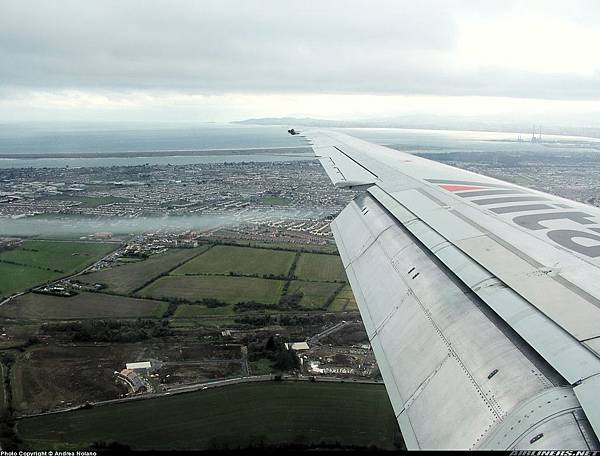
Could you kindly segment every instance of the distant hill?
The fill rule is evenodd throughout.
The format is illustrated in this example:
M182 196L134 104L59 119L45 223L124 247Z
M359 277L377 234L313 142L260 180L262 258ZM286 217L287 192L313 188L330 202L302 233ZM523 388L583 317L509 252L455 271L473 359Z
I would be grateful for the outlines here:
M307 126L330 127L346 127L348 122L331 120L308 118L282 117L277 118L255 118L232 122L238 124L263 125L286 125L293 126L298 125Z

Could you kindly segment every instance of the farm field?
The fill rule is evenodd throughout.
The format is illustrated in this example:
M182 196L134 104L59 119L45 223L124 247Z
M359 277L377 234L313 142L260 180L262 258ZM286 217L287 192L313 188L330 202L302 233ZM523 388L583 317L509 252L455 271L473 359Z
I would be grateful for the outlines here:
M163 363L158 377L149 378L149 389L159 392L182 384L274 372L278 360L255 354L268 345L270 331L279 341L303 340L345 316L331 314L330 310L348 311L351 294L338 256L318 253L336 248L331 246L257 243L243 240L247 245L231 245L208 240L196 249L171 249L145 259L124 257L114 261L112 268L72 277L71 282L106 285L93 292L75 286L76 294L70 298L29 292L13 298L0 307L0 341L8 394L0 389L0 410L5 396L10 399L10 413L17 421L27 447L74 449L100 441L115 441L138 448L180 449L257 445L264 439L274 446L300 442L317 445L327 438L326 443L391 448L400 437L384 389L376 385L270 382L262 384L238 385L181 395L103 406L33 418L23 416L121 397L126 389L114 376L129 362L151 360ZM73 274L123 244L41 239L24 243L22 248L0 253L0 290L23 290ZM301 292L300 308L282 295ZM342 410L349 398L354 402L355 415ZM235 357L218 352L236 348ZM314 410L328 410L315 419ZM149 426L147 414L158 417ZM123 429L124 416L130 429ZM129 413L136 415L131 424Z
M273 372L273 361L266 358L262 358L257 360L250 363L251 371L253 375L265 375L269 374Z
M77 277L80 282L91 284L100 283L106 285L108 290L120 294L128 294L148 283L161 274L174 268L197 255L209 250L210 246L203 246L193 249L173 249L161 254L154 255L144 261L127 263L104 270L90 273Z
M67 242L32 240L24 241L22 245L12 250L0 252L0 262L11 262L26 265L32 267L52 270L63 274L75 272L87 266L116 248L115 244L95 242Z
M336 297L330 306L328 310L335 311L350 311L359 310L357 305L350 285L346 285L340 292Z
M343 284L336 283L320 282L292 281L289 286L288 293L289 294L300 292L304 295L299 303L302 307L319 309L324 306L326 302Z
M12 301L0 307L0 317L18 319L38 319L42 320L53 319L81 319L104 318L160 318L168 308L168 303L163 302L94 293L83 293L70 297L62 297L33 293L29 293L13 299Z
M115 244L90 242L71 242L28 240L15 249L0 252L0 296L6 296L16 292L30 288L78 271L90 265L111 251L115 249Z
M321 253L319 252L337 254L337 248L335 244L331 243L323 245L311 244L311 245L287 242L280 242L254 241L235 239L227 239L227 241L239 246L242 246L271 249L284 249L290 251L307 251Z
M345 272L338 256L334 255L302 252L298 256L296 252L226 245L215 245L204 253L191 259L165 276L160 276L137 292L138 296L156 299L179 299L192 302L212 298L231 304L243 301L254 301L265 304L276 306L284 289L285 280L244 277L250 274L279 276L288 276L295 263L293 274L300 280L292 280L287 288L287 294L302 293L301 306L308 309L324 309L346 280ZM180 318L200 318L205 316L234 315L233 306L215 307L180 305L173 317ZM344 293L347 298L336 302L329 310L341 311L347 308L353 311L351 291L348 287ZM141 267L139 263L113 268L115 273L124 268ZM90 277L99 278L99 273L93 273Z
M167 298L172 297L192 301L210 298L217 299L232 304L242 301L255 301L267 304L275 304L278 300L283 288L284 281L245 277L215 276L166 276L158 279L137 293L141 296L152 298Z
M26 266L0 263L0 297L4 296L8 296L14 293L22 290L26 290L34 286L48 282L60 277L62 274L55 272L43 270Z
M207 252L173 271L172 275L199 274L256 274L260 276L265 274L282 275L287 275L295 257L294 252L224 245L217 245Z
M286 206L290 204L290 200L287 198L276 196L266 196L262 198L261 197L261 202L264 204L272 206Z
M34 448L80 448L95 441L116 442L128 445L135 449L187 449L236 448L263 443L279 445L301 441L307 444L336 443L366 447L371 445L384 449L394 449L400 437L397 423L384 387L380 385L321 383L279 383L269 382L231 386L155 399L103 406L90 409L20 420L17 425L17 431L26 444ZM154 417L150 426L148 415Z
M346 281L346 275L340 258L336 255L306 253L302 253L297 265L295 275L300 279L316 281Z

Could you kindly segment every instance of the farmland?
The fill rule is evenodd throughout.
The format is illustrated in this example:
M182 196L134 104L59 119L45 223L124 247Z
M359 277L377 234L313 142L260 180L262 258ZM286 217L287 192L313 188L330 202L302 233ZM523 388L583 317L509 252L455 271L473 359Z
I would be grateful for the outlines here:
M337 247L333 244L317 245L319 244L309 244L311 245L286 242L260 241L255 240L251 241L238 239L227 240L228 245L243 246L248 247L272 249L294 251L331 254L338 255Z
M170 250L166 252L154 255L143 261L127 263L104 270L83 275L77 278L80 282L91 284L98 283L106 285L107 289L112 292L120 294L128 294L150 282L161 274L174 268L193 257L207 250L210 246L203 246L195 249Z
M0 263L0 296L7 296L15 292L28 289L36 285L50 281L60 276L58 272L37 269L28 266Z
M265 348L269 332L275 330L281 347L286 340L301 340L346 317L330 313L354 310L351 290L347 284L337 255L317 253L311 246L244 245L216 242L193 248L172 248L145 258L132 256L111 257L102 263L103 270L78 275L57 284L72 292L73 296L60 296L56 290L30 292L15 297L0 306L0 350L4 350L8 397L15 417L118 397L125 392L125 387L116 381L114 372L123 369L126 362L156 360L165 364L159 369L160 378L152 377L150 391L161 393L178 386L221 378L287 371L278 364L280 359ZM342 400L334 385L286 385L270 383L266 385L242 385L204 392L205 396L186 394L199 407L208 407L224 415L213 424L197 411L191 412L192 422L206 431L192 433L192 428L183 422L181 435L173 435L168 420L179 423L183 416L167 402L167 419L156 424L152 438L143 435L145 431L127 433L134 440L123 440L120 429L111 427L114 420L100 425L103 433L93 439L114 439L136 447L146 445L166 448L171 438L181 448L222 446L231 435L218 426L231 420L233 402L250 408L241 415L262 412L259 402L272 401L263 411L275 424L289 420L290 426L298 426L300 435L286 427L268 436L274 445L298 441L318 444L324 435L309 426L309 407L317 408L303 388L308 387L318 395L330 394L318 388L332 388L332 400ZM106 245L107 250L92 251L94 243L37 241L22 252L20 258L32 262L31 267L0 262L0 266L29 268L37 274L36 283L50 281L69 274L45 269L53 266L73 274L116 245ZM386 437L358 438L353 417L348 426L331 435L348 445L368 445L370 441L389 449ZM266 434L261 426L253 424L246 430L236 423L234 445L243 446L260 441ZM87 433L70 435L72 426L69 418L61 435L67 448L88 443ZM198 350L203 343L215 350L224 346L238 351L230 358ZM44 446L46 437L25 435L26 445ZM295 421L296 410L289 412L289 403L298 408L301 418ZM82 412L114 410L112 405ZM128 402L115 411L139 406ZM166 398L141 402L162 404ZM82 255L79 244L83 244L90 249ZM77 414L52 415L57 418L83 415ZM55 266L51 262L52 254L60 259ZM76 254L64 259L66 250ZM326 420L339 421L332 413ZM257 397L246 397L244 390ZM10 280L18 285L18 276Z
M59 195L61 196L48 197L49 200L65 200L79 202L80 204L79 206L83 208L96 208L102 205L118 203L119 202L127 202L128 199L119 197L111 196L85 196L79 195L75 196L67 195Z
M227 316L235 315L234 303L253 301L271 307L273 311L280 310L277 305L285 295L302 295L297 305L306 310L344 311L356 309L350 287L344 287L345 273L338 256L334 255L257 247L217 244L188 249L171 249L144 259L125 258L109 268L77 276L76 281L88 285L101 284L105 287L100 293L82 293L70 298L36 294L27 294L0 308L0 317L17 318L31 320L46 319L133 318L161 318L168 306L166 301L177 302L181 308L174 307L170 312L176 319ZM60 266L71 271L77 266L81 267L92 261L92 254L105 253L110 246L95 243L28 241L23 249L2 253L7 258L28 261L35 266L21 266L0 262L0 271L9 268L1 277L10 276L12 289L19 289L56 279L59 273L41 268L51 264L52 255L68 252L79 254L60 260ZM13 268L30 268L21 275L11 274ZM206 306L204 300L219 300L219 305ZM18 278L26 276L28 281L23 283Z
M380 385L309 383L277 383L270 382L230 386L149 400L102 406L91 409L25 419L18 422L17 429L22 439L33 448L80 448L95 441L116 442L128 445L135 449L191 449L236 448L264 443L276 446L301 442L307 445L332 444L354 445L363 447L374 446L384 449L393 449L400 438L396 421L384 387ZM148 422L148 416L152 416L152 422Z
M281 294L284 282L280 280L269 280L257 278L245 277L213 276L169 276L160 278L139 292L140 296L155 298L167 298L172 297L192 301L213 298L232 304L242 301L256 301L268 304L275 304Z
M95 262L115 248L115 244L90 242L71 242L28 240L15 249L0 252L0 296L6 296L12 293L30 288L75 272Z
M16 319L39 319L43 320L52 319L79 319L102 318L137 318L141 317L154 318L160 318L168 307L168 303L95 293L82 293L68 298L34 293L29 293L13 299L10 303L0 306L0 317L6 317Z
M65 274L74 272L92 263L99 258L105 255L116 247L112 244L104 243L82 242L67 242L31 240L23 242L21 246L16 249L0 252L0 262L10 262L45 269L45 268Z
M325 307L328 299L333 297L342 284L323 282L292 281L288 293L302 293L302 298L299 304L303 307L316 309Z
M298 305L303 309L325 310L334 300L346 281L345 272L338 256L334 255L229 245L216 245L171 271L167 276L163 274L156 280L137 292L138 296L155 299L180 300L190 302L214 299L230 304L252 301L271 306L277 310L276 305L282 296L298 294L302 296ZM174 313L177 318L189 317L194 318L211 315L229 315L233 313L232 306L207 308L203 306L194 307L187 305ZM330 310L344 310L350 298L333 305ZM115 269L132 268L140 265L121 266Z
M335 311L352 311L358 309L352 290L349 285L345 285L344 287L337 295L329 308L330 310Z
M267 205L274 206L286 206L290 204L290 200L289 199L277 196L266 196L261 199L262 203Z
M303 253L298 262L296 269L296 276L301 279L316 281L346 281L346 275L341 261L339 257L335 255L314 254L310 253Z
M287 275L294 258L294 252L240 247L225 245L213 247L210 251L188 262L173 272L173 274L228 274Z

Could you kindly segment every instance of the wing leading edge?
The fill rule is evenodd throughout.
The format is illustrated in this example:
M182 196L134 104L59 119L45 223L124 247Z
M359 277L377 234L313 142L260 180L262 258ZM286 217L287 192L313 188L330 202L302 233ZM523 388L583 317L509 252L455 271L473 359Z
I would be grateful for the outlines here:
M304 133L336 186L367 190L356 197L332 223L332 229L395 412L408 448L568 448L599 449L600 425L600 280L600 231L600 213L598 209L382 147L337 132L316 130Z

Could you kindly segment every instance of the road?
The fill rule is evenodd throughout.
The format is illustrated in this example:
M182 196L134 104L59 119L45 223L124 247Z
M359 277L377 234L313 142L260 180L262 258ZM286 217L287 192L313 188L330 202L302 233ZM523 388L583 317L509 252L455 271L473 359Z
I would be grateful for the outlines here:
M313 344L317 342L321 339L326 337L340 330L345 326L349 324L356 323L353 321L342 321L338 323L323 331L322 332L311 337L308 342Z
M21 415L16 418L20 418L57 414L86 408L91 406L95 407L141 400L145 400L198 391L246 383L265 382L275 381L276 375L269 374L225 379L174 387L162 392L152 393L148 393L132 396L88 403L90 405L77 405L57 410L27 415ZM324 377L282 375L279 381L290 382L296 382L300 381L321 383L323 382L334 383L384 384L382 381L367 379L353 379L333 377Z

